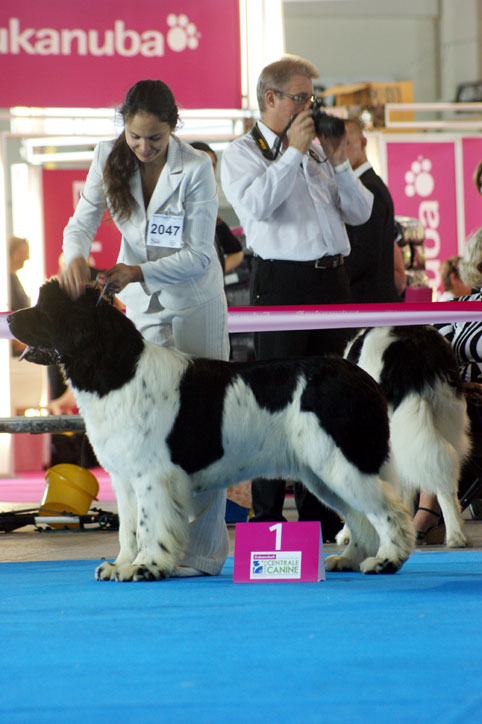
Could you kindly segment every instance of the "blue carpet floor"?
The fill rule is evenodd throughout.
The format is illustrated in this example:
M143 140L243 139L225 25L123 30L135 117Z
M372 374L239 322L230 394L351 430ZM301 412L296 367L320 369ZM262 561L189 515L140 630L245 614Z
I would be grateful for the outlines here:
M0 722L7 724L79 723L88 724L149 724L153 722L203 724L262 722L266 724L350 724L360 722L473 723L482 721L482 552L415 553L399 573L392 576L363 576L359 574L328 574L325 583L274 583L232 584L232 558L219 578L177 579L154 583L120 584L93 580L95 561L0 563L0 616L2 635L0 654Z

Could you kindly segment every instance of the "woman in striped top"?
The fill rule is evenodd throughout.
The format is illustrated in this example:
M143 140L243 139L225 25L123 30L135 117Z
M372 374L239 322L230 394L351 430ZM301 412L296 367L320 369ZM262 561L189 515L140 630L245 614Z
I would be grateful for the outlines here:
M451 322L439 326L439 332L449 340L458 360L461 377L464 382L482 382L482 321L473 321L471 322ZM457 297L456 301L482 301L482 227L474 233L470 239L463 257L459 264L459 274L463 282L473 290L469 295Z
M482 320L469 322L452 322L438 325L438 330L450 343L457 359L468 403L468 411L471 422L472 433L482 434ZM472 289L471 295L457 297L455 301L482 301L482 227L471 236L459 266L459 274L462 281ZM418 542L430 543L443 542L443 530L439 530L440 510L436 496L420 492L419 507L414 519ZM466 487L463 474L460 488ZM470 477L470 467L466 472Z

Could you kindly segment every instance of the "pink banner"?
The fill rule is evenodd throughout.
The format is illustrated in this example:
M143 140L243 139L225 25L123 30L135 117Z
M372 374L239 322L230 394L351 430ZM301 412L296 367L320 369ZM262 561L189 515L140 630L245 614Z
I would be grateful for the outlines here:
M59 269L59 256L62 250L63 231L77 204L87 176L88 169L42 169L42 176L44 229L45 246L44 244L46 277L57 274ZM120 245L120 233L106 212L99 228L91 250L91 254L93 266L99 269L107 269L116 263Z
M463 170L463 192L465 216L465 234L467 239L476 229L482 227L482 196L477 190L474 181L474 173L477 166L482 160L482 138L469 137L462 140Z
M127 89L137 81L146 78L160 78L171 87L181 108L241 108L241 92L239 9L238 0L137 0L87 0L77 3L64 0L8 0L0 4L0 55L2 71L2 82L0 88L0 107L6 108L18 105L48 107L111 107L121 103Z
M443 260L458 253L455 160L455 141L437 142L424 141L419 143L387 142L387 167L388 185L393 198L396 214L421 219L426 231L426 268L429 278L430 286L441 289L441 265Z

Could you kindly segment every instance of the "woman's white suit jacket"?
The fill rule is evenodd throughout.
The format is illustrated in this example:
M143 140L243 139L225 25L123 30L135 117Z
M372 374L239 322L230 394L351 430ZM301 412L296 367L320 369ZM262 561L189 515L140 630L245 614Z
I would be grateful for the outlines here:
M214 243L217 208L217 190L211 162L207 154L198 151L171 135L169 142L167 160L146 210L145 206L139 169L132 177L130 186L136 205L128 220L119 220L110 212L122 236L118 261L130 265L140 265L145 282L128 284L118 296L128 308L138 312L153 311L160 308L179 310L199 305L220 295L223 289L222 269L216 254ZM82 196L64 232L63 249L67 265L78 255L88 259L90 248L109 202L105 194L103 170L114 141L103 141L97 144ZM183 249L176 249L147 245L148 223L153 213L183 217Z

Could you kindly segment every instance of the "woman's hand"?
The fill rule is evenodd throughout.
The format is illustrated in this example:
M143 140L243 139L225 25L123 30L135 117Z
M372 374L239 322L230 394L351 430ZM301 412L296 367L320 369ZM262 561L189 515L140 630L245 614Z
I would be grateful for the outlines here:
M59 277L60 286L72 299L76 299L84 293L85 287L91 280L90 268L84 257L76 257L71 262L66 270L60 272Z
M102 286L108 285L109 292L118 293L127 286L127 284L134 282L140 282L145 281L142 272L141 267L137 265L128 265L120 263L107 270L99 273L97 276L97 282Z

